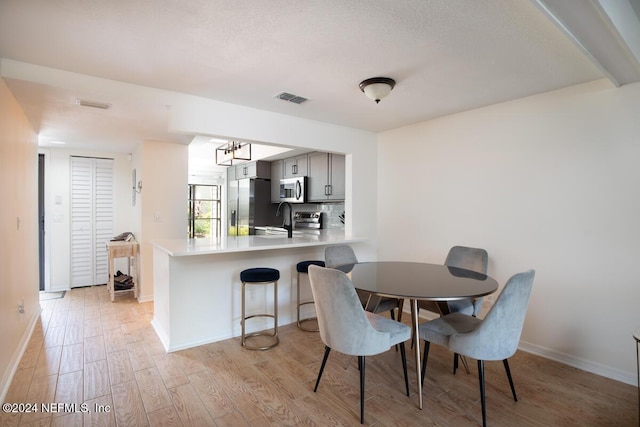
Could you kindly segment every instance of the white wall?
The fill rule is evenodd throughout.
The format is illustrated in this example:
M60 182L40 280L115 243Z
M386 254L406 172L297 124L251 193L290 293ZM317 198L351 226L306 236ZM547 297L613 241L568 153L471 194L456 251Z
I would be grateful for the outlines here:
M140 243L140 274L139 301L148 301L153 300L153 250L150 241L157 239L187 238L188 160L188 146L152 140L145 140L135 155L134 163L137 167L138 180L142 180L142 189L136 204L136 213L139 217L139 222L136 226L137 238Z
M603 80L471 111L379 134L378 173L378 253L380 260L407 259L418 261L443 262L449 248L456 244L486 248L490 256L489 273L502 284L513 274L531 268L538 271L522 337L523 348L605 376L635 384L635 345L631 334L640 327L640 290L637 267L640 257L640 198L637 193L640 182L640 119L640 83L616 88Z
M54 148L40 151L45 154L45 196L46 244L49 249L48 253L49 283L45 283L46 289L50 291L69 289L70 283L70 156L76 156L107 158L114 159L115 196L114 211L114 235L126 231L131 231L133 227L132 214L132 191L131 174L132 166L128 155L114 153Z
M38 172L37 136L17 102L2 79L0 79L0 196L2 201L0 211L0 240L2 244L0 260L0 344L0 402L4 402L8 387L27 343L29 336L37 321L40 310L38 292L39 287L38 260L38 206L37 202ZM18 306L21 302L24 307L24 313L19 313Z

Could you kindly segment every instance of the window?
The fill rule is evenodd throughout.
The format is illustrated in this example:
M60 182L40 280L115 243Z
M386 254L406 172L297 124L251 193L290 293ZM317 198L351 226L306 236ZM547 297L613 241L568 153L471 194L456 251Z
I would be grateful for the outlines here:
M190 184L188 190L189 194L188 213L188 234L189 238L219 237L221 232L221 186L217 185L202 185Z

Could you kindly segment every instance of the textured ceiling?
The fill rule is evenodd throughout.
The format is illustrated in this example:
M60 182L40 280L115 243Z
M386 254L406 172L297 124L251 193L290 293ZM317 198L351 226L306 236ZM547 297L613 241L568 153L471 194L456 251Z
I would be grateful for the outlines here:
M138 0L134 1L74 0L0 0L0 58L148 87L174 91L376 132L496 103L602 78L606 75L554 24L535 2L527 0L263 0ZM73 90L57 86L54 78L43 82L27 77L2 75L41 136L76 141L110 141L112 149L125 150L145 136L186 142L187 136L167 134L166 107L153 101L124 96L114 100L98 86ZM392 77L398 82L390 96L376 105L359 91L359 81L374 76ZM107 101L118 107L104 115L93 112L81 113L71 105L77 97ZM307 103L297 105L273 98L281 90L309 98Z

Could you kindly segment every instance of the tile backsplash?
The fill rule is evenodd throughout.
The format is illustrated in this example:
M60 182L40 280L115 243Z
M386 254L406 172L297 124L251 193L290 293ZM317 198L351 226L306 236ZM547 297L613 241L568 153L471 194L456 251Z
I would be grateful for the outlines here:
M340 218L345 213L344 202L340 203L308 204L310 203L292 205L294 212L298 211L302 211L306 212L311 211L321 211L324 215L324 228L340 229L344 227L344 225Z
M344 218L344 203L334 203L330 204L326 204L320 205L321 209L318 209L325 214L325 228L343 228L345 224L341 221L340 217Z

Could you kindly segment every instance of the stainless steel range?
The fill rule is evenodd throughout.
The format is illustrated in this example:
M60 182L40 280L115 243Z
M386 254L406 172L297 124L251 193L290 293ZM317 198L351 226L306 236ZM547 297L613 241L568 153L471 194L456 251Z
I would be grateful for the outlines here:
M323 216L322 212L316 211L318 212L295 212L293 220L294 220L294 229L303 230L319 230L324 228L323 223Z

